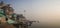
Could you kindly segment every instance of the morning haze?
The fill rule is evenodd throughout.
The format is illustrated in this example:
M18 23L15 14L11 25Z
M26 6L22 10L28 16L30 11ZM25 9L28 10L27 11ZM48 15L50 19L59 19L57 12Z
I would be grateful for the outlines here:
M38 25L39 26L60 26L60 0L0 0L0 1L4 1L4 2L12 4L12 6L15 10L15 13L21 14L21 13L25 15L27 19L34 20L39 20L40 22L41 23L36 23L36 26ZM25 14L24 11L24 10L26 10ZM35 24L35 22L33 26L32 24L33 27Z

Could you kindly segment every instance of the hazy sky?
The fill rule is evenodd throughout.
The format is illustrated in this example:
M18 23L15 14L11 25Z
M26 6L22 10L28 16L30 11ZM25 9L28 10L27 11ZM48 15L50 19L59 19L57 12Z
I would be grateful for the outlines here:
M39 20L42 24L42 22L45 23L59 23L60 25L60 0L0 0L1 1L3 1L7 3L10 3L13 8L14 8L16 13L21 13L19 14L24 13L24 10L26 10L25 15L28 19L35 20Z

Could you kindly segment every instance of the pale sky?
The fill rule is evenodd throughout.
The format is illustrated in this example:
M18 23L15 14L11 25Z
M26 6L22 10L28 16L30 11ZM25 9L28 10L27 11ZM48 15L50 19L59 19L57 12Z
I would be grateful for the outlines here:
M3 1L7 3L10 3L15 10L15 12L20 14L25 12L22 11L26 10L25 15L28 19L34 20L38 20L42 23L51 24L57 23L60 24L60 0L2 0ZM1 0L0 0L0 1L1 1Z

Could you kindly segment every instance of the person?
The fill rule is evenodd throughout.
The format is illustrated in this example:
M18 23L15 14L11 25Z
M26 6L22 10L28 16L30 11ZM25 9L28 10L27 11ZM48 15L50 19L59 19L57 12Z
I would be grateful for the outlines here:
M2 0L0 3L0 6L4 5L4 2Z
M4 12L4 10L2 9L0 9L0 23L6 23Z
M10 4L7 4L7 5L1 8L2 9L4 9L5 17L7 22L9 23L13 23L15 21L12 20L12 16L14 12L14 10L11 6L10 8Z
M2 1L0 3L0 8L1 8L5 6L7 5Z

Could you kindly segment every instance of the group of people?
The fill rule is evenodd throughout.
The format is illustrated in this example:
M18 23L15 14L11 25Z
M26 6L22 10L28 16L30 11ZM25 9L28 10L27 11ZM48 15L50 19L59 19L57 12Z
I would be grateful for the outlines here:
M28 28L28 22L30 27L31 26L32 22L35 22L35 21L28 21L28 20L26 20L26 18L22 14L16 14L16 13L14 13L14 9L12 7L10 7L10 4L4 4L4 2L3 1L0 3L0 24L3 24L4 27L7 27L8 26L8 27L11 26L13 28L13 27L19 28L19 24L21 26L21 28ZM16 23L16 21L19 22L18 24L15 25L14 23ZM13 24L13 25L10 25L8 26L8 24ZM7 24L7 25L6 24ZM5 25L6 25L6 26Z
M12 25L9 24L15 23L15 20L16 16L14 12L14 10L11 6L10 8L10 4L4 4L3 0L1 3L0 1L0 28L16 28Z
M16 14L14 12L14 10L11 6L10 8L10 4L4 5L3 1L2 3L1 1L0 12L0 22L3 23L9 22L7 21L9 20L10 21L10 19L13 19L12 15ZM11 20L11 22L12 21L14 20Z
M19 28L19 26L20 24L21 26L21 28L25 26L22 25L23 23L21 23L18 25L17 23L16 25L12 23L16 23L16 20L18 23L19 18L26 18L22 15L21 15L14 13L14 10L11 6L10 8L10 4L6 4L8 5L4 4L3 0L0 4L0 24L12 24L16 27ZM19 21L25 20L23 19ZM8 26L13 26L11 25L10 25ZM4 26L6 25L2 25Z

